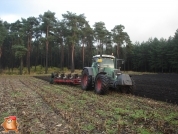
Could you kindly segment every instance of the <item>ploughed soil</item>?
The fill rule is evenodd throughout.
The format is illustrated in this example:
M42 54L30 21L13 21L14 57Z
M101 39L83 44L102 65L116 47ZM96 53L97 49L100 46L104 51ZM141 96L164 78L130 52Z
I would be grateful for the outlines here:
M131 76L134 81L134 86L135 84L134 91L134 95L157 100L171 103L176 104L178 104L178 74L143 74L141 75L131 75ZM36 76L36 78L38 78L42 79L46 81L50 81L50 76Z
M134 95L119 93L115 91L111 91L105 96L97 95L92 91L85 91L81 90L80 86L76 86L49 84L50 76L38 76L34 77L28 76L0 76L0 124L4 122L4 118L12 115L17 117L17 122L19 123L18 130L20 134L62 134L86 134L90 133L95 134L148 134L156 133L163 134L178 134L178 107L176 103L178 103L178 74L151 74L147 75L133 75L132 77L135 83ZM5 130L0 125L0 134ZM15 133L13 130L8 133Z
M135 82L135 89L134 94L139 96L151 98L157 100L173 103L174 103L178 104L178 74L145 74L143 75L133 75L132 77Z

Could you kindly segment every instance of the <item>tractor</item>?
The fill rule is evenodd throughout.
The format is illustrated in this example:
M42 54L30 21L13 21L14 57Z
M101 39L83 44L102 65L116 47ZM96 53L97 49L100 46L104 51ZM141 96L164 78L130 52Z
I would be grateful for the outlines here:
M123 93L133 93L133 86L134 86L133 82L131 78L128 74L125 74L121 73L120 69L115 69L117 68L118 60L120 60L116 58L112 55L107 55L103 54L101 55L97 55L93 56L92 60L92 64L91 67L84 67L82 71L81 80L81 86L82 90L89 90L93 88L97 95L98 94L105 94L108 92L109 88L113 88L122 92Z

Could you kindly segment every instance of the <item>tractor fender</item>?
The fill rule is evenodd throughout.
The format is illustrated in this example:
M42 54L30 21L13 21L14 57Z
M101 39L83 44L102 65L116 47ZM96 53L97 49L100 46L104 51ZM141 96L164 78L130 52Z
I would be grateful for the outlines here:
M93 72L93 68L91 67L84 67L83 70L86 69L87 69L90 76L93 76L94 74Z
M120 86L120 85L124 86L125 85L129 85L129 86L133 85L132 81L129 75L127 74L119 74L117 77L117 81L115 82L115 86Z

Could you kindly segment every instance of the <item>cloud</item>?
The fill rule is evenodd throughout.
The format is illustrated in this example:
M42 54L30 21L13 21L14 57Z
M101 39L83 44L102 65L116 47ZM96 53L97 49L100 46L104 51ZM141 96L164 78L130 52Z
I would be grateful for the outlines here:
M13 22L19 19L24 18L33 17L31 16L37 17L45 12L49 10L56 13L56 17L60 20L62 19L62 14L64 14L68 11L78 14L85 14L87 22L88 20L91 26L93 26L95 22L103 21L105 24L107 29L109 30L113 29L115 25L119 25L121 24L125 26L125 30L129 35L132 41L132 42L139 41L139 42L146 41L151 37L164 38L168 38L169 36L173 36L177 28L178 20L177 16L178 12L178 1L176 0L117 0L0 0L0 18L4 21Z
M8 15L3 15L0 17L3 21L7 21L9 23L13 23L18 20L21 20L21 16L12 14L6 14Z

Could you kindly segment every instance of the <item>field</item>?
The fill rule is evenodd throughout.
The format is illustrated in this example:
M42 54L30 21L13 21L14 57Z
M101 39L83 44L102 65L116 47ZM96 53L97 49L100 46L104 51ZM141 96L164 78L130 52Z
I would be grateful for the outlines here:
M4 122L4 117L12 115L17 116L17 120L20 125L19 128L19 133L26 134L60 134L64 133L69 134L83 133L102 134L150 134L154 133L159 134L178 134L178 107L176 103L178 103L178 75L174 74L150 74L148 75L133 75L132 78L134 79L136 87L134 93L134 95L122 94L116 91L110 91L109 94L103 96L97 95L92 91L82 91L79 86L57 85L52 85L41 79L49 80L49 77L45 76L40 77L24 76L10 76L4 75L0 76L0 123ZM4 128L0 127L0 134L3 129Z
M178 75L176 74L147 74L143 75L133 75L132 79L133 78L134 79L136 87L135 94L136 95L144 97L152 98L153 99L167 102L175 104L178 104Z

